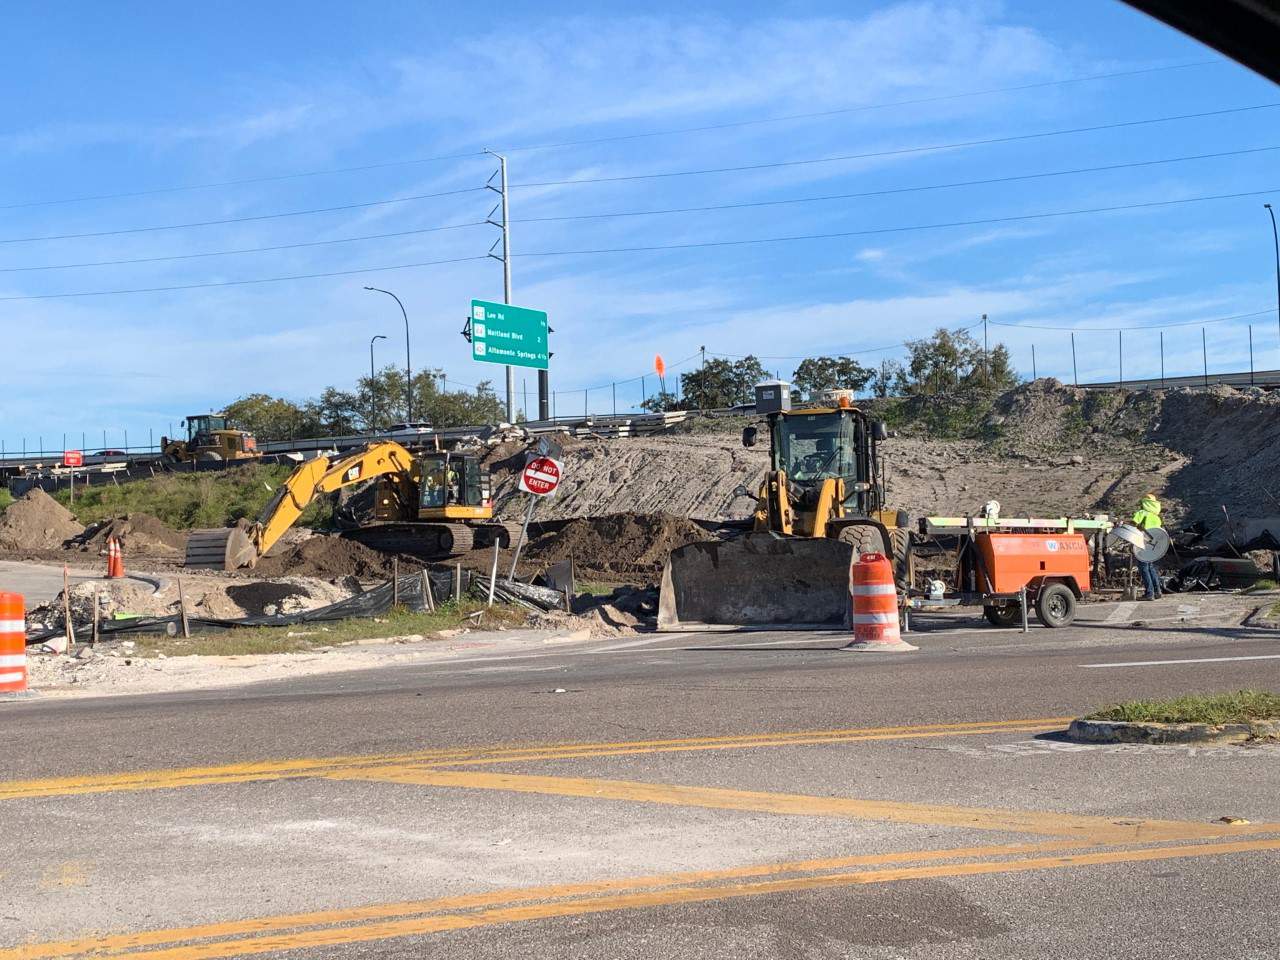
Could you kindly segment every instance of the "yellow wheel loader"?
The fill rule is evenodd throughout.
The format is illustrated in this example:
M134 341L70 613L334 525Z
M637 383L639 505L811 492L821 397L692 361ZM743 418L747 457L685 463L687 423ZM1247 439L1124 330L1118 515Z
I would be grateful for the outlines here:
M664 569L659 606L659 630L708 629L718 627L820 627L844 624L849 609L849 565L857 554L876 551L891 558L900 588L906 586L910 576L910 534L905 513L885 509L878 445L887 435L884 424L873 420L843 399L838 405L790 408L782 404L767 412L771 464L758 492L752 532L733 540L692 543L672 552ZM749 426L743 433L743 446L756 446L759 430Z
M161 450L165 458L172 463L182 463L194 461L234 461L256 459L260 457L254 436L247 431L235 428L221 412L189 416L185 418L188 435L186 440L161 437Z
M476 454L445 452L423 454L417 458L395 441L375 442L339 458L320 456L302 463L277 490L255 523L242 522L231 528L192 531L188 538L185 566L231 570L254 566L317 498L375 479L374 519L343 535L376 548L413 554L428 559L444 559L478 546L507 545L510 540L510 527L494 520L489 477Z

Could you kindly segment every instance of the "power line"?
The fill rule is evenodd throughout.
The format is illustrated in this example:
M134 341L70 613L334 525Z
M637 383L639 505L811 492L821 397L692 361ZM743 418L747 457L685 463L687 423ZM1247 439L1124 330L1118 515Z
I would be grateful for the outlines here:
M524 251L512 255L524 257L551 257L596 254L645 252L668 250L723 247L843 238L969 226L987 225L1090 214L1113 212L1264 195L1280 192L1280 187L1263 190L1156 201L998 217L828 233L730 240L557 251Z
M764 118L596 138L563 141L522 147L508 148L505 152L544 150L711 131L799 120L823 118L902 106L918 105L1050 87L1213 65L1221 66L1226 62L1216 58L1198 61L1150 68L1146 68L1013 86L901 100L815 112L801 113Z
M862 198L932 190L996 184L1144 167L1207 159L1214 159L1280 150L1280 145L1114 164L1090 167L935 184L902 187L850 193L674 208L524 218L512 221L519 223L532 223L632 217L725 210Z
M513 222L532 223L632 217L739 209L851 199L972 186L979 186L1144 167L1208 159L1215 159L1280 150L1280 145L1045 172L840 194L675 208L524 218ZM474 226L483 226L488 221L472 221L467 223L437 226L385 233L237 249L162 256L17 267L0 267L0 273L32 272L93 267L145 264L277 251L373 240L389 239Z
M620 182L739 172L851 161L1008 143L1204 118L1231 115L1280 107L1280 102L1203 112L1133 120L1075 128L895 149L891 150L763 163L665 172L515 183L511 187L538 187Z
M832 355L840 357L849 357L894 350L908 345L911 341L903 340L885 346L849 351L831 351ZM767 355L756 354L746 355L738 355L709 352L709 355L730 359L745 359L749 356L753 356L760 360L804 360L819 356L819 354L812 354L797 356ZM951 332L955 334L966 333L981 326L981 320L966 327L957 328Z
M1225 62L1216 58L1199 61L1091 75L1012 86L909 99L816 112L786 115L706 125L506 148L500 152L527 152L720 130L806 119L814 119L903 106L918 105L1095 81L1121 78L1207 66L1221 66ZM251 185L408 166L483 156L483 150L350 166L172 186L40 200L0 205L0 211L97 201L133 198L245 185Z
M475 226L484 226L488 221L474 221L465 223L421 228L388 233L273 245L260 247L151 257L20 267L0 267L0 273L30 272L93 267L129 265L176 261L286 250L373 240L396 238Z
M198 289L229 287L321 278L347 276L490 259L486 254L467 257L444 259L424 262L295 275L222 281L140 288L86 291L40 295L0 296L0 302L29 301L146 293L168 292Z
M1106 332L1155 330L1187 326L1205 326L1213 324L1262 316L1272 316L1277 311L1273 308L1249 313L1200 320L1172 322L1144 325L1118 326L1092 326L1088 327L1048 325L1003 322L994 320L988 320L993 325L1015 328L1058 331L1085 332Z
M1153 208L1280 193L1280 187L1263 190L1086 208L1010 216L804 235L620 247L553 251L527 251L512 254L519 257L553 257L728 247L844 238L937 229L1030 221L1042 219ZM487 255L424 262L299 275L154 287L0 297L0 302L55 299L185 290L343 276L488 259Z
M0 244L13 244L72 239L95 238L219 225L224 225L286 218L374 207L483 191L484 187L471 187L456 190L317 208L294 211L182 223L78 233L15 238L0 238Z
M250 185L365 171L433 162L451 159L460 159L483 156L482 150L465 153L452 154L398 161L391 161L324 170L299 172L210 182L95 195L86 195L0 205L0 210L12 210L95 201L134 198L233 186Z

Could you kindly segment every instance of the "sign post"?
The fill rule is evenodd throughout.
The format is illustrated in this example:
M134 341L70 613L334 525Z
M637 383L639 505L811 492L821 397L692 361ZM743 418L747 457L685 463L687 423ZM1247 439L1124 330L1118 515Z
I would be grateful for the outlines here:
M536 505L541 497L552 495L558 487L562 473L562 466L561 462L548 456L538 455L529 458L519 478L518 488L530 496L520 535L513 556L508 578L509 582L514 580L519 557L527 538L528 527Z
M70 490L69 495L70 503L74 506L74 487L75 467L79 467L83 465L83 450L64 450L63 457L63 464L68 467L72 468L70 478Z

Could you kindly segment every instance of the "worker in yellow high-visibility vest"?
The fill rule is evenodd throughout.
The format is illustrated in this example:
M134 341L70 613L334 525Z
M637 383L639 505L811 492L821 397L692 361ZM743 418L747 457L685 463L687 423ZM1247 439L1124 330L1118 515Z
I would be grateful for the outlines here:
M1148 493L1140 500L1139 508L1133 516L1133 524L1141 530L1148 530L1162 527L1160 514L1161 504L1154 494ZM1139 560L1137 563L1146 593L1143 599L1150 600L1158 599L1162 594L1162 586L1155 563Z

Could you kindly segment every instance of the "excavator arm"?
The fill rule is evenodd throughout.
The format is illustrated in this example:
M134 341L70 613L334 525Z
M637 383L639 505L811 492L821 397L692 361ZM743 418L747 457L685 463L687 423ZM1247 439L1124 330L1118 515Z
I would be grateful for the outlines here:
M395 473L409 474L414 460L408 449L393 441L382 441L369 444L359 450L337 459L319 456L300 464L279 488L253 525L213 530L192 531L188 538L185 565L189 567L210 567L230 570L253 566L299 518L306 508L320 496L378 476Z

